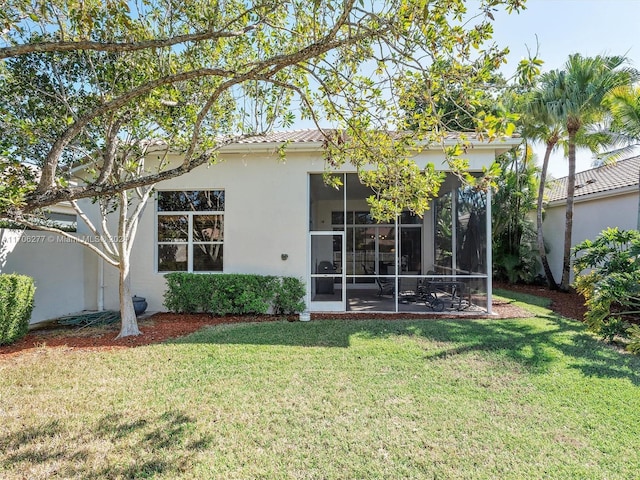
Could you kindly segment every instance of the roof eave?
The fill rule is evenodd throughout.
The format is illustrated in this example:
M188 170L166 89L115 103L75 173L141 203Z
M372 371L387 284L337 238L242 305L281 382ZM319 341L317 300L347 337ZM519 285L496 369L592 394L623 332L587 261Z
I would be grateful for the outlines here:
M574 203L578 203L610 197L629 194L630 193L638 192L638 184L624 187L581 195L574 197ZM566 204L566 197L548 202L548 207L554 207Z
M275 142L237 143L228 144L220 149L220 153L242 153L265 152L274 152L287 142L281 141ZM522 138L516 137L507 137L489 142L483 140L469 139L468 141L472 149L494 150L497 155L508 151L522 142ZM323 150L324 142L294 142L289 143L286 147L286 151L310 152ZM437 144L428 145L424 144L423 148L427 150L439 150L443 145ZM445 139L444 146L452 146L458 143L458 139Z

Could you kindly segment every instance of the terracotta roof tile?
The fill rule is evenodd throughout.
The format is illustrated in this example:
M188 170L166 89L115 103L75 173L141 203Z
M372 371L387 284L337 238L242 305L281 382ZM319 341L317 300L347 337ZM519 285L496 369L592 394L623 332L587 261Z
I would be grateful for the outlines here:
M247 144L264 143L282 143L286 142L301 143L310 143L323 142L325 138L320 130L316 129L306 129L304 130L282 131L274 131L261 135L257 135L241 139L237 143ZM325 130L325 134L329 134L333 133L333 130Z
M599 167L577 173L575 180L575 198L597 193L614 191L639 184L640 164L640 155L623 160L619 160L613 164ZM567 181L568 177L564 177L550 182L549 187L548 200L551 202L566 199Z
M325 140L325 136L332 136L336 131L335 129L325 129L322 131L314 128L312 129L304 129L284 131L273 131L263 134L258 134L244 137L244 136L221 137L221 141L230 145L237 144L272 144L287 143L323 143ZM477 135L472 132L448 132L445 138L449 140L455 140L460 138L464 134L470 140L477 140ZM162 147L168 145L163 139L149 139L143 143L149 147L158 146ZM519 135L515 134L510 138L515 140L519 139ZM496 145L500 142L494 142Z
M297 143L320 143L325 141L325 135L335 134L335 129L325 129L324 133L316 129L301 129L303 130L280 131L275 131L260 135L256 135L240 139L235 143L247 144L268 143L282 143L286 142ZM456 132L451 132L446 135L446 139L459 139L462 133ZM464 134L470 139L477 139L476 135L472 131ZM519 136L514 134L512 138L516 138Z

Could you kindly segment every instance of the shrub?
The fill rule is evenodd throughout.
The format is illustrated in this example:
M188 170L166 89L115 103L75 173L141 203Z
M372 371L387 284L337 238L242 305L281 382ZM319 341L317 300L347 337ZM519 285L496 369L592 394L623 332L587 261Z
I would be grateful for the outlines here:
M611 341L617 335L626 335L627 319L634 319L640 311L640 233L636 230L620 230L616 228L605 229L594 241L587 240L575 246L573 252L576 259L574 266L577 275L575 283L577 291L585 297L588 310L585 319L590 329Z
M304 287L301 281L290 277L281 278L272 276L241 274L200 274L175 272L165 275L167 282L164 305L171 311L182 313L196 313L201 312L224 315L266 314L272 306L274 313L291 313L304 310Z
M606 341L610 343L613 343L616 337L627 337L628 335L627 331L630 325L621 318L619 317L609 317L606 322L601 325L599 332L601 339Z
M13 343L26 335L33 306L33 301L35 290L33 279L27 276L15 274L0 274L0 345Z
M640 355L640 325L635 324L627 329L627 334L631 340L627 346L627 350L635 354Z
M267 313L275 292L276 277L241 274L227 274L225 275L207 275L213 284L212 293L208 300L206 311L217 315L236 314L240 315L247 314L262 314Z
M305 289L305 285L303 281L297 278L291 277L283 277L277 286L273 305L275 314L289 314L298 313L304 310L306 306L304 302L304 297L306 293Z
M176 272L165 275L168 289L164 297L164 305L171 311L181 313L193 313L207 311L208 303L208 299L211 298L213 290L213 284L207 280L210 276Z

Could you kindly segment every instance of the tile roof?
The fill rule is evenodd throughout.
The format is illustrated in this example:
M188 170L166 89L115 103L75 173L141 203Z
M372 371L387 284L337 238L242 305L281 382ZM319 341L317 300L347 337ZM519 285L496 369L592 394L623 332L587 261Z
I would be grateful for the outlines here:
M264 134L247 137L241 139L236 143L245 144L270 143L282 143L286 142L301 143L311 143L324 142L325 137L321 131L317 129L303 129L305 130L281 131L274 131ZM330 129L325 130L325 135L330 135L335 131Z
M581 197L592 194L614 191L639 184L640 164L640 156L638 156L618 161L612 164L591 169L576 174L575 183L575 198ZM566 199L567 181L568 177L564 177L559 179L549 182L549 189L548 198L549 202L559 201Z
M224 146L241 145L254 145L267 144L290 143L297 144L324 143L327 136L335 134L336 130L328 128L321 131L315 128L300 130L274 131L268 133L245 136L239 135L220 138L221 143L227 144ZM152 147L156 146L160 147L168 145L163 139L150 139L145 142L145 146ZM458 140L463 133L455 132L451 132L446 134L445 140ZM467 139L478 141L477 135L472 132L465 132ZM511 137L505 140L512 140L506 145L513 145L515 141L520 141L519 136L515 134ZM495 145L502 147L500 141L495 141L490 145Z
M235 143L246 144L271 143L282 143L286 142L295 143L322 143L325 139L325 135L331 135L335 133L336 129L326 129L322 132L316 128L312 129L307 129L284 131L274 131L262 134L238 139ZM462 133L458 132L451 132L446 134L446 138L452 140L461 138ZM471 132L463 133L470 139L477 139L476 133ZM519 138L514 134L512 138Z

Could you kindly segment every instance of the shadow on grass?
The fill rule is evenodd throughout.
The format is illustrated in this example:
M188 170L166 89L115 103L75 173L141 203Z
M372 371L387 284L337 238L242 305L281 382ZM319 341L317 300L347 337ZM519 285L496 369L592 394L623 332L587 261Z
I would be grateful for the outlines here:
M4 453L4 467L25 469L56 463L58 476L91 479L118 478L145 478L160 474L170 475L188 472L192 456L209 447L211 439L200 434L194 435L194 420L182 413L170 411L155 417L131 419L115 414L106 415L93 424L70 433L68 427L63 428L58 420L8 433L0 441L0 448ZM108 459L97 458L105 454L104 444L108 445Z
M555 362L562 362L588 376L608 378L626 378L636 385L640 385L640 358L623 354L599 342L587 333L582 323L554 315L540 315L534 318L502 320L437 319L431 320L322 320L307 322L232 325L207 328L189 336L170 342L176 344L229 344L349 348L353 337L375 339L401 336L418 337L437 344L426 351L425 360L436 361L454 356L476 352L491 352L517 362L533 373L545 373Z

